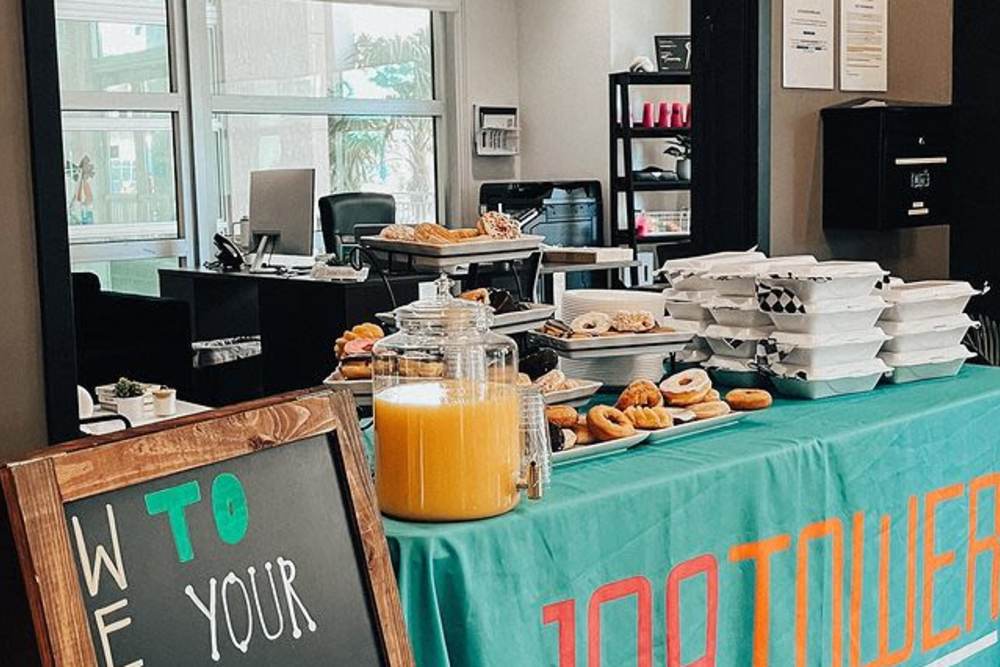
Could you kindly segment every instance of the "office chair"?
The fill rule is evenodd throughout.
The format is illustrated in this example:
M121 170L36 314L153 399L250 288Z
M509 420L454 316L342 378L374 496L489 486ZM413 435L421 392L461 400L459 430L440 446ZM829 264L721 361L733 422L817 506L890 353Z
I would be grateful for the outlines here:
M354 237L355 227L359 225L387 226L395 223L395 199L390 195L375 193L362 193L344 193L329 195L319 198L318 203L320 214L323 239L326 252L342 258L343 237Z

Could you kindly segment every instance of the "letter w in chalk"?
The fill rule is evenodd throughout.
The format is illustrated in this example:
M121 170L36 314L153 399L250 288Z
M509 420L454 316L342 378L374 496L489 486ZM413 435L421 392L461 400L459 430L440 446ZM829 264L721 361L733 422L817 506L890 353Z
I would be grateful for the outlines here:
M185 563L194 559L194 553L186 512L186 508L201 502L200 485L196 480L146 494L145 499L147 513L151 516L166 514L179 561ZM242 484L236 475L224 473L215 478L212 485L212 509L217 534L223 542L233 545L239 543L246 534L249 519L246 495Z

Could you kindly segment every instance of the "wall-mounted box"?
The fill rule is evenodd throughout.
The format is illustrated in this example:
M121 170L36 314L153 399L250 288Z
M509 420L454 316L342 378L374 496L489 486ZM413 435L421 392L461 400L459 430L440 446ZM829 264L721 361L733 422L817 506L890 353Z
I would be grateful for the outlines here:
M503 107L474 105L475 123L475 140L476 154L480 156L505 157L518 155L520 146L520 131L517 107Z
M952 198L951 165L953 159L951 106L862 99L823 109L823 223L825 228L856 229L895 229L951 223Z

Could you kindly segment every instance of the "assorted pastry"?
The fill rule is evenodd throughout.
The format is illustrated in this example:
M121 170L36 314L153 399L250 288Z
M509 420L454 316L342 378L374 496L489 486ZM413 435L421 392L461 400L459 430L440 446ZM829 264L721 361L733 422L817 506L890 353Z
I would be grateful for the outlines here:
M622 310L613 315L600 312L589 312L575 318L568 323L555 319L547 321L541 329L541 333L552 337L564 339L585 339L597 337L630 334L669 333L675 329L658 325L656 318L650 311L628 311Z
M346 330L335 342L335 354L339 364L334 376L335 379L348 380L371 379L372 375L372 348L374 343L385 336L383 329L375 323L363 323Z
M635 380L623 390L614 405L595 405L583 414L569 406L552 406L546 409L551 445L554 452L566 451L574 447L624 438L641 431L652 431L670 428L680 422L717 418L733 411L763 410L771 406L772 398L768 391L757 389L732 389L724 397L712 386L712 382L706 371L699 369L690 369L667 378L658 385L650 380Z
M557 368L559 359L558 355L551 349L543 349L523 357L519 361L520 372L518 373L517 384L524 387L533 386L538 389L543 396L552 394L556 392L575 389L588 383L582 380L567 378L564 373Z
M433 223L405 224L392 224L382 229L379 236L385 239L440 245L447 245L477 240L507 240L516 239L521 236L520 225L512 218L502 213L490 211L484 214L478 221L476 227L452 229Z
M524 311L530 309L530 303L520 301L508 290L500 288L489 287L475 289L464 292L459 295L460 299L477 302L490 306L495 314L499 315Z

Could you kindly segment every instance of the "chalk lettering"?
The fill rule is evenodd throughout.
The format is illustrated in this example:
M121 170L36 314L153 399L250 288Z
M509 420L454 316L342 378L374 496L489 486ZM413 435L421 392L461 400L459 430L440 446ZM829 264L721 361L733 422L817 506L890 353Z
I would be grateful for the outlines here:
M230 638L235 647L243 653L247 652L253 632L253 618L249 595L247 588L243 581L231 571L223 580L221 594L226 622ZM247 627L245 636L242 641L237 640L232 621L232 614L230 613L228 587L234 584L238 584L241 589L245 605Z
M194 558L194 554L185 512L185 508L200 501L201 497L198 481L193 481L147 494L145 498L147 513L151 516L163 513L167 514L178 558L181 563L189 562Z
M120 549L114 511L111 505L107 503L106 508L112 551L114 555L113 563L104 545L98 544L95 549L93 563L91 563L79 520L76 516L72 516L72 521L77 549L86 584L90 597L96 596L99 590L101 569L106 568L122 592L127 589L127 580Z
M246 495L242 484L234 474L224 473L216 477L212 485L212 505L217 533L222 541L231 545L238 544L246 534L248 526L248 509Z
M270 583L275 610L278 616L278 629L274 634L270 633L263 614L261 605L255 576L256 572L255 568L252 566L247 569L249 574L259 621L264 635L268 640L272 641L278 638L282 634L284 626L284 621L282 612L275 583L272 564L268 561L265 566Z
M94 615L103 655L105 667L115 667L114 660L110 644L110 635L129 626L132 620L130 616L126 616L110 623L105 624L105 617L127 606L127 599L123 599L95 611ZM129 663L123 667L142 667L144 663L141 659Z
M277 561L282 581L284 586L289 615L293 630L293 637L297 639L302 636L302 632L298 624L293 604L293 598L307 622L307 626L310 632L315 632L317 628L316 624L310 615L304 604L292 585L296 574L296 568L293 562L278 556Z
M185 586L185 593L192 601L201 613L208 618L211 641L211 657L213 661L218 662L221 657L218 647L217 632L216 609L216 588L217 582L214 577L209 579L209 603L207 607L204 604L198 597L194 590L193 586L189 585Z

